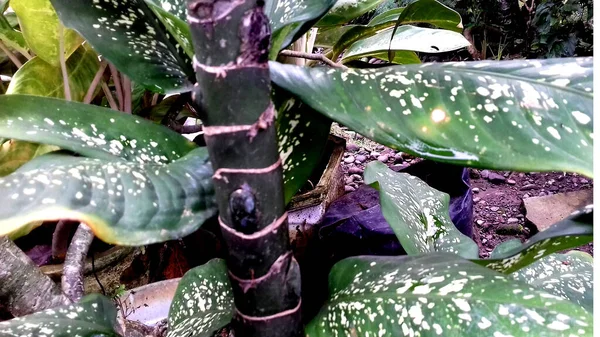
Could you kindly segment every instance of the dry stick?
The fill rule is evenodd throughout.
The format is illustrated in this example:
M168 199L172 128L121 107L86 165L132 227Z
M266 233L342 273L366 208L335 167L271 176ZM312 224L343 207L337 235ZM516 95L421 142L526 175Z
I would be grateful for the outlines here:
M94 237L92 230L86 225L86 224L81 223L78 228L73 237L65 258L62 280L62 291L72 302L77 302L83 297L84 291L84 268L88 251Z
M302 58L312 60L320 61L332 67L342 69L348 69L346 66L336 63L331 60L327 58L322 54L318 54L304 53L295 51L287 50L282 50L279 54L283 56L289 57Z
M126 75L122 74L121 73L122 77L123 105L123 112L131 114L132 110L131 84L130 80Z
M64 28L60 23L58 28L59 40L59 59L63 80L63 84L64 90L65 100L71 101L71 93L69 81L66 64L65 53Z
M158 102L159 95L160 94L156 93L152 96L151 105L152 106L153 106L157 104Z
M119 103L119 111L123 111L124 104L123 99L123 93L120 79L119 74L115 66L111 63L110 62L109 66L115 87L116 95L117 95L117 99Z
M105 82L102 82L101 86L104 92L110 106L112 110L120 111L119 107L115 101L113 96L108 86Z
M0 50L5 53L14 64L19 68L23 65L22 64L15 54L11 52L1 40L0 41Z
M5 307L10 311L13 316L17 317L30 314L38 311L62 305L69 304L69 300L63 295L59 288L50 278L43 274L34 262L17 246L12 241L3 235L0 239L0 297Z
M100 64L100 65L99 69L90 85L83 101L83 103L89 104L92 100L93 99L93 95L98 85L102 79L102 77L108 64L104 59Z

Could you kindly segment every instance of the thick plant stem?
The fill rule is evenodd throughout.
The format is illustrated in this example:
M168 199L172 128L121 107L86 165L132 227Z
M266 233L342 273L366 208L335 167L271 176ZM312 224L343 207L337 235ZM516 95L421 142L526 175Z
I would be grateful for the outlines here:
M88 251L94 237L92 230L85 224L81 223L77 229L73 237L65 258L62 280L62 289L65 295L73 302L78 302L84 294L84 268Z
M11 313L15 317L27 315L42 310L52 308L58 306L69 304L69 300L64 296L56 284L50 278L43 274L28 256L7 237L0 237L0 300Z
M282 164L278 152L274 120L275 110L270 98L271 89L268 62L270 35L269 20L262 11L263 0L190 0L188 4L188 16L196 55L194 60L197 82L193 95L197 110L203 113L204 133L212 164L215 170L214 181L221 228L228 251L227 263L234 295L235 309L233 326L236 337L302 336L303 332L300 311L300 273L298 265L290 250L288 229L283 196Z

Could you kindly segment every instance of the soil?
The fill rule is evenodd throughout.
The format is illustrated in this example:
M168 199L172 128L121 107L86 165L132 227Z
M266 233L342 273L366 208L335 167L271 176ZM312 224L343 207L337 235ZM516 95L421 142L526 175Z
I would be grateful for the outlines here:
M558 172L535 172L527 173L504 171L469 169L471 186L473 190L473 238L480 248L480 257L487 258L495 247L502 242L515 238L524 241L536 233L537 229L525 219L525 211L522 200L527 198L588 189L593 189L593 180L577 174ZM342 165L344 171L346 193L350 193L363 184L362 175L366 164L374 160L378 160L387 164L390 169L397 171L407 166L415 164L422 159L397 151L376 143L334 123L331 132L346 139L347 144ZM593 243L577 248L593 255Z

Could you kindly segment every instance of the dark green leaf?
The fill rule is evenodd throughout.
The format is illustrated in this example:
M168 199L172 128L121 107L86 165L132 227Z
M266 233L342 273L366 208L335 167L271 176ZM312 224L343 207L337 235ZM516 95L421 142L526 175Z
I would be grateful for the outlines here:
M433 63L362 70L347 70L320 68L307 68L271 63L271 78L275 84L291 92L314 109L379 143L429 159L469 166L522 171L567 171L592 176L592 101L592 58L466 62L456 63Z
M78 31L93 46L96 51L112 63L133 81L145 86L150 90L161 92L181 92L191 90L191 83L188 79L193 75L191 60L175 37L166 30L160 20L143 0L125 0L119 1L97 0L82 0L78 1L62 0L51 0L61 20L65 25Z
M309 178L320 161L328 138L332 121L315 111L295 98L290 98L288 93L283 90L279 90L273 95L274 103L278 109L277 132L280 155L283 161L284 188L285 202L288 203Z
M187 12L185 1L179 0L146 0L150 7L171 35L183 48L188 57L192 58L194 54L193 47L191 43L191 32L186 20L186 10Z
M376 8L383 0L338 0L325 16L315 25L318 27L323 27L340 25L348 22Z
M0 336L7 337L11 336L30 337L54 337L73 336L92 337L99 336L105 337L120 336L113 330L117 324L116 320L117 312L113 303L106 297L96 294L85 296L79 303L73 305L45 310L34 314L13 319L8 321L0 322Z
M593 241L593 206L589 205L584 209L574 213L566 219L553 225L547 229L533 236L523 244L515 247L515 243L508 243L498 248L491 259L477 260L473 262L504 273L512 273L533 263L545 256L563 250L578 247Z
M39 57L45 61L55 66L59 66L59 30L60 22L50 0L11 0L10 5L13 10L17 13L22 33L30 49ZM75 31L64 29L64 48L67 59L79 46L84 41Z
M310 29L316 21L320 19L336 2L336 0L266 0L264 10L270 20L272 32L272 37L270 58L275 59L278 53L282 50L286 48Z
M400 7L402 8L397 8L389 10L374 17L368 24L370 26L374 26L379 25L385 23L393 22L397 21L397 20L404 9L404 7Z
M315 47L319 47L330 48L334 46L346 32L355 27L360 27L356 25L347 25L345 26L335 26L329 27L319 28L315 42Z
M418 0L408 5L400 14L398 18L397 24L404 24L425 23L430 24L439 28L451 30L457 32L462 32L463 27L460 15L455 11L435 0Z
M547 256L528 266L520 270L509 275L513 279L527 283L536 288L571 301L583 307L591 313L593 312L593 259L588 253L573 250L565 254L554 254Z
M307 326L306 333L308 337L343 336L496 336L565 336L569 334L581 336L592 336L593 316L578 305L561 298L538 290L526 284L512 280L510 276L500 274L472 263L453 254L431 254L419 257L354 257L343 260L334 266L329 276L330 299L322 310Z
M34 159L9 176L0 179L0 195L6 196L0 207L0 235L6 235L33 221L69 219L83 222L90 226L97 237L108 243L122 245L142 245L176 239L194 232L207 219L216 213L212 181L212 171L206 148L198 148L186 156L167 165L162 164L127 162L117 158L110 160L68 156L63 154L47 154Z
M441 53L455 50L469 46L470 44L462 34L446 30L416 27L409 25L404 25L398 29L392 39L392 29L385 30L367 38L359 40L349 47L345 53L343 59L347 61L377 54L386 53L388 49L403 51L405 50L429 53ZM390 39L392 40L390 45Z
M36 56L24 64L14 75L7 90L7 94L23 94L49 97L64 98L63 78L60 66L54 66L46 62L38 56ZM74 101L82 101L86 94L99 68L99 63L96 53L90 48L86 48L82 46L76 51L72 55L66 62L70 88L71 96Z
M27 51L28 49L27 43L26 43L22 33L17 31L13 28L5 17L0 13L0 41L4 43L8 47L17 51L21 53Z
M53 151L58 150L58 147L21 141L9 140L0 142L0 177L3 177L13 172L25 163L38 156Z
M380 192L380 200L382 213L398 238L404 250L410 255L416 255L437 252L455 253L465 258L478 258L478 248L476 243L456 229L449 216L449 195L434 189L418 178L405 173L398 173L391 170L385 164L375 161L366 166L364 180L366 184L376 184Z
M220 259L214 259L203 265L189 270L180 281L170 308L168 322L169 327L167 337L211 337L216 331L229 323L233 316L233 295L229 281L225 261Z
M85 156L113 161L124 160L140 163L166 164L183 156L197 146L180 135L164 127L141 118L97 106L51 98L21 95L0 95L0 104L2 111L0 118L0 137L9 138L58 146L62 149L69 150Z

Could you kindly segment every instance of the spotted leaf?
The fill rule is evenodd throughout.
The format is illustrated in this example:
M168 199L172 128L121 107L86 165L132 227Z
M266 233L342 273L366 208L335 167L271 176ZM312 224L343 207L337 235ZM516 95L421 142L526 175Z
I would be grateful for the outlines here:
M382 213L398 238L404 250L410 255L416 255L437 252L445 252L454 253L466 258L478 258L478 248L474 241L461 233L454 225L449 216L449 195L434 189L418 178L406 173L398 173L391 170L384 164L379 162L372 162L365 168L364 179L366 184L373 184L380 192L380 200Z
M229 323L233 316L233 295L227 273L227 267L224 260L214 259L203 265L190 270L181 278L169 311L167 337L177 337L181 336L196 337L211 337L216 331Z
M271 78L275 84L291 92L314 109L367 137L384 145L428 159L468 166L521 171L567 171L592 176L592 101L592 58L568 58L562 59L495 61L447 63L433 63L358 70L348 69L305 68L271 62Z
M592 336L593 319L590 313L573 303L556 296L538 290L524 283L515 281L510 277L477 265L452 254L431 254L418 257L354 257L343 260L334 266L329 277L330 299L315 318L307 325L306 332L308 337L341 336L458 336L559 336L565 335Z
M0 179L0 194L6 196L0 207L0 235L8 234L31 222L67 219L80 221L89 225L97 237L108 243L122 245L142 245L180 238L197 230L204 221L216 213L212 181L212 172L206 148L198 148L182 158L167 165L162 164L129 162L117 159L111 160L95 159L58 154L47 154L34 159L12 174Z
M593 259L588 253L573 250L564 254L551 254L524 268L509 275L513 279L527 283L536 288L566 299L571 301L583 307L591 313L593 310Z
M290 45L310 29L336 2L336 0L267 0L265 3L264 13L269 17L272 31L270 58L275 59L278 53Z
M1 95L0 100L2 111L0 118L0 137L10 138L52 145L75 152L84 156L109 160L123 160L144 163L166 164L183 156L196 147L194 143L161 125L157 125L147 120L101 107L51 98L22 95Z
M191 32L187 22L186 13L187 13L186 2L182 0L146 0L150 7L162 23L166 29L184 50L188 57L192 58L194 54L193 48L191 42Z
M189 80L193 75L191 60L180 43L165 27L149 6L142 0L125 0L121 1L99 0L83 0L74 2L69 0L51 0L62 22L68 27L75 29L93 46L96 51L108 60L135 82L145 85L148 89L158 92L182 92L191 90L191 84Z
M318 27L324 27L341 25L350 21L376 8L383 0L338 0L332 8L327 13L316 25Z
M8 175L33 158L46 153L49 152L58 150L58 147L53 146L14 140L4 140L0 142L0 177Z
M510 247L515 243L506 244L502 247L498 247L490 259L476 260L473 262L504 273L511 273L527 266L550 254L567 249L575 248L593 241L593 206L590 205L582 210L576 212L564 220L557 223L545 230L533 236L521 245Z
M283 161L284 191L286 203L302 188L320 162L328 138L331 125L331 120L315 111L298 100L292 97L285 91L279 90L273 96L274 102L278 109L277 128L277 133L280 155Z
M36 56L24 64L14 75L7 90L7 94L23 94L50 97L64 98L64 91L62 74L60 66L54 66L46 62L38 56ZM82 46L70 56L66 63L72 100L82 101L86 94L99 68L99 64L96 53L90 48L86 48Z
M391 28L364 39L358 41L349 47L344 54L343 61L349 61L360 58L377 54L386 53L389 48L395 51L412 51L430 53L441 53L455 50L469 46L470 44L462 34L447 30L439 29L423 28L409 25L405 25L400 27L392 37L393 30Z
M53 7L49 0L11 0L10 5L17 15L19 19L20 27L24 37L30 49L39 57L45 61L55 66L59 66L59 28L61 24ZM64 48L67 59L80 45L84 41L74 30L64 29Z
M105 337L120 336L113 330L117 324L116 320L117 312L115 307L111 300L98 294L92 294L83 298L79 303L67 306L45 310L40 312L6 321L0 323L0 336L19 336L23 337L32 336L60 337L63 336L81 336L85 337L100 336Z

